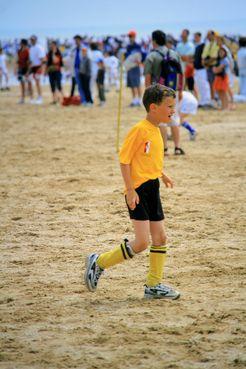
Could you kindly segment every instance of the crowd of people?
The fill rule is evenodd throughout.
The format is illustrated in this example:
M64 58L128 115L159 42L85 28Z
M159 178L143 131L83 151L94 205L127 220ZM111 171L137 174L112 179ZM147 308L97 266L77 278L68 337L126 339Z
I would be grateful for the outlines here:
M107 92L114 86L119 91L120 66L123 66L126 86L130 88L132 96L129 106L133 108L141 106L142 94L142 85L146 87L154 83L161 83L178 91L176 106L176 113L170 125L174 144L174 151L176 155L183 155L184 151L180 146L180 138L179 131L180 125L187 129L191 140L195 139L196 131L187 120L188 114L196 114L197 108L229 110L235 108L235 101L246 101L246 37L240 37L238 43L209 29L204 40L200 31L191 35L187 28L181 31L180 40L176 40L171 36L159 30L152 33L152 37L143 39L138 43L136 30L129 31L127 35L97 39L88 36L74 35L72 42L47 39L47 45L45 49L39 42L37 36L33 35L28 39L22 39L13 45L11 51L15 59L14 72L19 81L21 94L19 104L23 104L27 101L33 104L43 104L42 83L44 76L48 76L52 97L51 104L62 104L64 100L63 82L71 81L70 98L74 98L76 86L79 96L79 104L89 107L93 106L96 100L99 106L103 106L106 101ZM9 74L6 54L10 54L10 45L0 46L0 90L9 89ZM167 125L164 121L160 126L164 141L167 140ZM239 93L234 97L235 75L239 80ZM165 73L166 66L171 70ZM34 94L33 83L35 86L36 94Z
M62 74L66 77L71 79L71 96L73 96L76 84L77 84L82 104L93 104L94 91L97 84L100 103L105 103L105 91L114 85L119 89L119 69L122 53L125 57L126 84L132 90L132 101L130 105L133 107L141 105L141 84L146 56L151 52L153 47L151 39L147 38L136 42L137 33L132 29L126 36L116 37L108 37L98 40L78 35L74 36L73 42L66 41L62 43L56 40L47 40L47 51L40 45L36 36L31 36L29 40L23 39L13 45L11 51L9 43L0 48L0 89L9 88L9 83L6 53L16 54L16 64L15 73L18 77L21 87L21 98L20 103L24 103L24 85L27 84L27 91L32 103L42 104L42 95L40 81L43 74L48 75L54 103L62 100ZM233 89L235 74L239 76L239 95L245 96L245 53L246 41L244 36L240 38L237 44L213 31L208 31L206 39L202 40L201 32L196 32L192 38L188 29L184 29L181 34L180 41L176 41L172 36L166 36L166 47L177 52L180 58L185 78L185 88L197 98L201 107L216 106L215 96L219 98L222 109L233 107ZM37 97L34 101L31 81L35 81L37 92Z

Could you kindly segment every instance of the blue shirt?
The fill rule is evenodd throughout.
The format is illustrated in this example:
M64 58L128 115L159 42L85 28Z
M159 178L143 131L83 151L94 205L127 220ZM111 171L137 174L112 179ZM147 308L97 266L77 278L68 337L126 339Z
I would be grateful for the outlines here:
M75 61L74 65L75 69L79 69L80 65L80 48L77 47L76 50Z
M140 45L135 42L134 43L130 43L127 47L125 57L126 55L126 58L130 55L134 53L138 52L142 54L142 51Z

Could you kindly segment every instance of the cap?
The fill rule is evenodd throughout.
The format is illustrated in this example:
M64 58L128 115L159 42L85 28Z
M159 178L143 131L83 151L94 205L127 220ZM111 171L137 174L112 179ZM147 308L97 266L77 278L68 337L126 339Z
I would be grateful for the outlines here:
M33 40L37 41L35 40L37 40L37 36L35 35L31 35L30 39Z
M135 30L131 30L128 32L128 36L131 37L136 37L137 34Z

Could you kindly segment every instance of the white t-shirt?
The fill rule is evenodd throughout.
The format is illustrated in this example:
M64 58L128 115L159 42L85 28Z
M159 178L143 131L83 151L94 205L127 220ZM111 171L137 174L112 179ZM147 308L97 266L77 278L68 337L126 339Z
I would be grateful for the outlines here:
M194 55L195 51L195 47L193 43L188 41L186 43L182 42L179 42L177 45L176 50L180 56L190 56ZM182 65L184 71L187 63L183 61L182 60Z
M107 68L113 70L118 68L119 64L119 59L113 55L112 56L106 57L104 60L105 64Z
M42 61L41 61L45 56L45 52L43 48L39 45L37 44L30 47L30 57L31 65L32 67L36 66L40 66L42 63Z
M92 61L92 76L96 76L97 75L98 67L97 63L99 59L103 59L104 61L103 53L99 50L91 50L90 49L89 56Z
M238 61L239 75L242 76L246 76L246 47L241 47L238 51L237 58L238 56Z
M1 68L4 72L5 71L7 70L6 63L6 56L5 54L1 54L0 57L0 70Z

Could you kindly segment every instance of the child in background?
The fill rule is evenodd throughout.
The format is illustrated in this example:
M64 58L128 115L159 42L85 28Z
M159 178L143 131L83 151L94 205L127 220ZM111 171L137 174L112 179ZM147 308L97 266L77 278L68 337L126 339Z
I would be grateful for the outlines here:
M100 255L93 253L88 256L84 278L87 287L90 292L95 292L99 279L104 270L122 262L131 259L136 255L146 249L149 245L149 236L151 235L152 241L149 257L149 270L147 275L144 293L144 297L150 299L178 299L181 294L172 288L161 283L167 250L166 243L166 236L163 223L164 215L161 203L159 189L159 177L167 187L173 187L173 181L163 172L164 150L163 141L159 127L160 122L169 122L175 111L176 97L175 91L168 87L158 84L147 87L143 97L143 103L147 112L146 118L142 120L133 127L126 137L120 152L120 163L122 175L125 186L125 197L130 217L134 228L135 238L130 241L126 239L122 243L111 250Z
M215 74L215 78L213 83L213 87L214 91L218 93L220 101L221 101L221 109L224 110L228 109L229 107L228 90L229 92L229 79L230 63L228 58L226 49L222 46L219 50L219 57L218 66L213 67L213 71Z
M191 115L195 115L197 112L198 105L198 101L192 93L187 91L183 91L182 98L178 105L179 109L180 121L181 126L188 130L191 142L195 140L197 134L196 130L192 126L187 120L188 115L193 114Z
M9 80L8 71L7 67L6 60L7 59L2 47L0 47L0 89L1 91L5 90L9 90L9 86L8 84ZM4 76L5 80L5 87L3 87L2 81Z
M103 59L99 59L97 65L98 63L98 68L96 81L97 83L98 95L100 102L99 101L99 106L103 106L104 105L106 100L105 97L104 81L105 77L105 68L104 64Z

